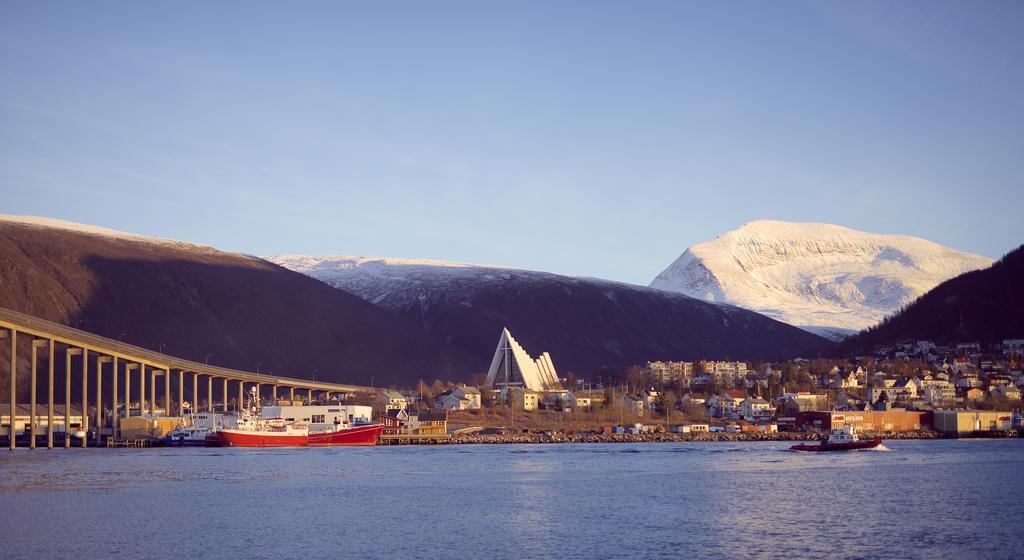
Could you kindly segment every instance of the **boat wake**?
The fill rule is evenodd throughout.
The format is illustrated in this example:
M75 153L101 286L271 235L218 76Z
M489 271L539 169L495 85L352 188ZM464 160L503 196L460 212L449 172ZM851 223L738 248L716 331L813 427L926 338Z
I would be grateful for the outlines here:
M887 448L884 444L880 444L877 446L872 448L866 449L864 450L867 451L893 451L889 448Z

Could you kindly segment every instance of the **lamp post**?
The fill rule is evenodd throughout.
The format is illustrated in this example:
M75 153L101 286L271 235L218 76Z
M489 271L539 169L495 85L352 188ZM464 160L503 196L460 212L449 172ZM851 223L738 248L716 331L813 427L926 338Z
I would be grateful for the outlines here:
M261 361L258 361L256 365L256 372L258 375L260 371Z
M212 355L213 354L209 353L205 356L204 361L206 365L209 365L209 359Z

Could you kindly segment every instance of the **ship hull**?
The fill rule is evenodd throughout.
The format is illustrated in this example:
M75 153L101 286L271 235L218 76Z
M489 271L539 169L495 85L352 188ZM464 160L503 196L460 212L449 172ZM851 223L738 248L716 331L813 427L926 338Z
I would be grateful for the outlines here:
M308 445L309 439L308 434L294 434L260 431L245 431L230 429L222 429L217 432L217 438L220 446L233 447L302 447Z
M865 449L869 449L877 447L882 443L880 438L873 438L875 439L836 444L822 443L817 445L801 444L792 446L790 450L813 452L846 451Z
M313 446L371 446L376 445L384 428L383 424L377 424L373 425L360 426L329 432L318 432L310 433L308 437L308 445Z

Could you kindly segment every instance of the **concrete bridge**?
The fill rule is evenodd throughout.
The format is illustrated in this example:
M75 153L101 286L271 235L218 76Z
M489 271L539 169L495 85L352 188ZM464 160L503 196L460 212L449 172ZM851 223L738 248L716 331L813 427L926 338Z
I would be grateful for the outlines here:
M70 425L72 398L72 370L81 375L81 394L77 404L81 406L84 431L94 421L98 432L105 424L103 401L103 383L111 382L111 424L116 434L120 397L124 398L123 417L131 415L133 394L132 377L137 379L137 389L134 396L139 402L139 415L152 414L160 401L169 416L173 409L179 416L184 408L186 382L190 379L195 411L199 411L200 380L205 378L207 411L213 411L215 379L222 384L222 411L228 408L229 384L235 384L239 402L243 402L247 384L269 398L278 398L280 389L288 390L288 398L295 399L296 389L312 400L320 393L329 398L332 393L348 393L372 391L371 387L328 383L235 370L186 360L114 340L0 307L0 344L10 343L9 421L10 449L16 448L16 396L18 336L31 339L30 426L37 427L37 364L41 353L47 354L47 447L52 449L54 440L54 357L59 348L65 355L64 430ZM94 414L89 414L89 380L95 389ZM33 429L29 447L36 447L37 435ZM177 392L172 392L172 376L177 378ZM70 447L70 439L65 432L64 447ZM87 437L81 440L81 447L87 447ZM162 379L162 391L158 390L158 379Z

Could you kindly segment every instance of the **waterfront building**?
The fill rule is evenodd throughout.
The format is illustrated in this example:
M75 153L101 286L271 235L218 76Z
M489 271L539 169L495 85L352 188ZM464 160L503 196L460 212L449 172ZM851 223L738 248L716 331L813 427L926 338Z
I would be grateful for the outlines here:
M810 429L825 431L851 426L859 430L884 431L914 431L930 427L932 423L931 412L923 411L890 410L886 411L856 411L850 412L828 411L809 411L796 414L791 424L787 419L779 419L779 425L790 425L797 430Z
M955 410L935 410L934 415L934 426L937 431L953 434L992 431L1004 431L1012 428L1012 413L1007 411Z
M520 386L533 391L547 391L562 388L550 355L546 351L534 360L512 336L507 328L503 329L484 384L488 387Z
M401 409L397 410L393 409L386 411L385 415L380 418L380 423L384 424L385 428L381 433L390 435L402 433L405 429L409 419L409 415L406 409Z
M70 422L65 430L65 406L54 404L54 432L74 432L80 429L83 421L80 408L72 406L70 410ZM15 421L15 435L19 436L26 433L26 428L31 426L31 404L16 404ZM36 404L35 427L29 432L34 432L39 435L47 434L48 418L48 406ZM10 434L10 404L0 402L0 434Z
M180 422L180 418L163 416L154 417L150 416L134 416L119 419L119 432L120 438L124 439L133 440L164 437L177 427Z
M774 409L771 403L761 398L746 398L740 404L740 411L739 415L745 420L749 422L763 422L771 419L774 414Z
M447 410L439 410L424 409L413 412L409 412L408 422L409 432L413 434L426 435L442 435L447 433Z

